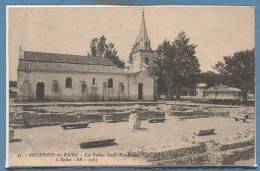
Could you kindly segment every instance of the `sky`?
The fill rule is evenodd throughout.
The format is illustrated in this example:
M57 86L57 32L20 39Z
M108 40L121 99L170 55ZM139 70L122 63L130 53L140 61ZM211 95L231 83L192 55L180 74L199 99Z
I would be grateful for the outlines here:
M223 56L229 56L237 51L255 48L255 7L235 7L185 6L121 7L91 7L87 6L75 7L26 7L9 7L8 14L8 44L9 80L16 80L17 76L17 69L20 45L24 51L34 51L56 53L80 55L85 55L90 52L89 45L92 39L104 35L108 41L114 43L119 55L122 60L127 61L128 56L140 29L142 10L144 9L146 25L152 48L154 50L165 40L173 41L180 31L184 31L190 39L190 42L197 45L196 52L200 65L201 71L213 71L212 65L223 59Z

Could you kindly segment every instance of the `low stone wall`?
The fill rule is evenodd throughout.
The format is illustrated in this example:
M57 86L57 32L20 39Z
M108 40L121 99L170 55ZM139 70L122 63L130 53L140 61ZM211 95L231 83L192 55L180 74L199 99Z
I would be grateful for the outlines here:
M208 157L208 153L201 153L199 154L190 154L190 155L179 158L167 160L157 161L158 162L153 162L152 165L159 167L164 167L181 166L192 166L201 165L205 165L206 162L207 164Z
M256 157L255 156L255 148L254 146L250 146L248 147L247 147L239 149L234 150L226 153L222 155L222 164L227 165L231 165L235 162L240 160L244 160L252 158Z
M205 117L229 117L229 112L221 112L205 111L174 111L170 113L171 116L175 116L183 119L189 119Z
M25 127L44 126L60 124L68 122L77 122L81 121L96 122L103 122L103 116L106 115L112 115L115 121L119 122L120 121L128 121L130 113L130 111L124 111L120 110L119 112L115 110L102 110L102 114L101 112L95 112L90 113L82 111L73 113L74 114L68 113L38 113L34 111L27 111L22 113L23 118ZM164 112L152 111L142 111L142 110L138 112L141 120L146 120L155 117L165 117L165 116Z
M174 149L174 146L169 146L168 148L164 148L159 146L154 149L142 149L129 152L128 155L134 157L140 157L144 158L148 162L149 162L154 166L161 167L184 166L192 166L197 165L210 166L214 165L215 166L230 166L234 164L234 162L241 160L245 160L254 158L255 156L254 138L247 138L249 139L244 139L236 142L224 144L219 144L214 149L215 144L211 144L216 142L201 143L194 145L190 144L190 146Z
M255 158L255 147L253 146L246 146L248 147L244 147L230 150L214 152L210 152L208 156L208 163L210 164L224 166L222 165L229 166L230 166L234 164L234 162L242 160L246 160L250 159Z
M145 120L153 118L163 118L165 117L165 113L164 112L156 111L150 111L146 110L148 111L141 111L137 112L139 113L139 116L141 120Z
M186 156L189 155L195 154L202 153L206 152L205 144L198 144L200 145L196 145L174 149L174 147L164 148L160 148L159 146L155 149L150 149L134 150L129 152L128 155L134 157L141 157L145 159L149 162L163 161L166 160L173 159Z
M235 149L248 146L251 146L255 144L255 140L254 138L250 138L250 139L243 141L234 142L225 144L219 144L219 150L222 151L228 150Z
M203 145L199 145L183 148L173 150L169 150L157 152L149 152L149 151L144 153L143 156L143 157L147 158L148 161L157 161L171 159L182 157L186 155L190 155L195 154L202 153L206 152L205 145L201 144Z

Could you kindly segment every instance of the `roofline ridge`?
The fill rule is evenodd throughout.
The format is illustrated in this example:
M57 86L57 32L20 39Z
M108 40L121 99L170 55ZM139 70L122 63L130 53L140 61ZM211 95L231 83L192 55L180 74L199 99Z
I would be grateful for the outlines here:
M28 52L28 50L24 50L25 54L26 52L37 53L50 54L63 55L75 56L80 57L88 57L88 55L83 56L85 55L82 55L70 54L62 53L48 52L44 52L40 51L42 52L38 51L33 51L29 50ZM93 57L92 55L91 57Z
M95 65L112 66L116 66L111 60L107 58L89 55L84 55L86 56L80 55L69 54L61 53L44 52L32 51L23 51L26 55L25 54L23 58L19 58L19 60L21 59L24 61L33 61L42 62L61 63L79 64L88 65ZM60 57L64 57L65 59L78 60L78 63L77 61L75 62L59 61ZM53 58L54 60L48 60L48 58L39 58L37 56L42 56L53 56ZM96 62L97 64L91 62L91 60L97 61ZM37 57L35 58L31 58L30 56L35 56ZM85 60L88 62L83 62L81 61L86 61ZM104 64L99 64L99 62L102 63ZM56 60L57 58L57 61L54 61ZM88 61L89 58L90 61ZM31 55L30 54L31 52Z
M107 65L97 64L81 63L77 63L67 62L62 62L48 61L41 61L26 59L19 59L19 60L31 62L38 62L53 63L59 63L68 64L72 64L87 65L94 65L107 66L115 66L116 67L113 63L110 65L111 64Z

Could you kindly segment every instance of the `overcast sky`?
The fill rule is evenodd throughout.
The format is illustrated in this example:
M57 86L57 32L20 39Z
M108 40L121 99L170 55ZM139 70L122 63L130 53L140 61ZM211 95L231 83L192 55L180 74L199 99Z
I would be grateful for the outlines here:
M86 55L89 50L90 41L95 37L99 37L104 34L108 41L114 43L121 59L126 61L135 40L138 35L143 7L55 7L49 8L35 7L31 8L19 7L11 7L9 10L9 30L8 41L9 71L10 79L15 81L18 58L19 45L21 45L23 50L32 51L49 52L80 55ZM152 47L155 50L164 39L173 40L182 29L190 38L192 43L197 45L196 54L199 60L202 72L212 70L212 66L224 56L228 56L239 50L252 49L255 45L255 20L255 11L253 7L204 7L173 6L169 7L144 7L146 24L148 31L148 35L151 41Z

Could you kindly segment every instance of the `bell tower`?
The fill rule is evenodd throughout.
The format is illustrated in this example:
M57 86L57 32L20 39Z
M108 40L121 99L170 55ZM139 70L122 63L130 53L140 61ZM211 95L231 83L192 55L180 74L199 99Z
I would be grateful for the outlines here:
M142 16L139 34L138 35L133 46L129 56L129 66L128 68L130 72L146 71L148 67L152 65L153 63L155 53L154 52L151 48L151 44L150 40L148 36L147 29L145 21L144 9L142 12Z

